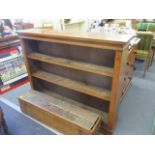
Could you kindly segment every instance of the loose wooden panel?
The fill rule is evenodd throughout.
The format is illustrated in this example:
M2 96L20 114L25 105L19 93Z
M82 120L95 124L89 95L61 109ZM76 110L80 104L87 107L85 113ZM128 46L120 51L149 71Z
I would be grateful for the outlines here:
M27 114L43 122L48 125L53 127L67 134L91 134L96 133L97 129L98 129L101 118L100 117L97 113L92 112L80 107L65 101L66 100L61 100L58 98L47 95L43 93L37 92L39 91L30 90L30 91L21 96L20 95L19 102L20 100L21 109Z
M113 74L113 69L109 67L96 65L88 63L86 63L82 62L69 59L62 58L50 56L48 56L44 54L34 53L32 53L28 55L28 58L51 64L55 64L56 65L65 67L74 69L88 72L100 75L109 76L110 78Z
M79 102L76 101L70 98L68 98L64 96L63 96L60 94L55 93L51 91L44 89L43 88L42 92L49 95L59 99L62 100L63 100L76 106L81 107L79 108L85 109L92 112L100 115L103 122L106 123L107 123L108 118L108 114L105 112L101 110L99 110L90 106L88 106Z
M64 87L86 94L102 99L107 100L109 101L110 99L110 91L98 87L92 86L87 85L81 82L76 82L78 81L71 80L67 78L64 78L60 76L53 74L42 71L38 71L34 73L33 72L32 76L49 82L56 84L60 86Z

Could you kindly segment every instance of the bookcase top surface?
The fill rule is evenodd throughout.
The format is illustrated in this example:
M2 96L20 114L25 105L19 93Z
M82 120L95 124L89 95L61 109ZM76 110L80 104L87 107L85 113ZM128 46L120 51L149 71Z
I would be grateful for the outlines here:
M87 32L75 32L65 31L45 29L29 29L27 30L23 30L18 32L20 38L38 37L43 38L53 39L51 38L58 39L68 39L76 41L91 41L95 43L95 42L106 43L121 44L125 44L131 40L131 39L136 36L133 34L127 34L109 33L105 33Z

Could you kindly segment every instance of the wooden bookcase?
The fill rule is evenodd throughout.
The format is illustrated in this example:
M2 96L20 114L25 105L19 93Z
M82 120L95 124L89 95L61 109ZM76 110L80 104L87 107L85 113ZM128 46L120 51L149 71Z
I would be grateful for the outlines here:
M32 89L42 92L46 94L59 97L63 101L70 102L74 104L85 105L88 109L97 113L101 116L102 120L101 127L101 132L104 131L111 133L115 125L117 115L118 103L120 103L132 79L133 68L135 57L135 50L139 41L139 39L132 35L115 34L83 33L60 31L58 31L35 29L18 32L21 39L26 64Z

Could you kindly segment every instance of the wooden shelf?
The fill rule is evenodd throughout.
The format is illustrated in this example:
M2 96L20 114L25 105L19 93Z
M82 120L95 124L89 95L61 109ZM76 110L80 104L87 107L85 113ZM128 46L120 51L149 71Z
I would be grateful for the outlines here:
M110 92L109 90L97 87L88 85L81 82L79 82L66 78L53 74L42 71L38 71L34 73L33 72L32 76L46 81L63 87L79 92L95 97L109 101L110 99Z
M74 69L82 71L84 71L100 75L112 77L113 73L113 69L109 67L101 66L93 64L81 62L73 60L62 58L55 57L37 53L32 53L28 55L28 58L39 61L47 63L56 65L60 66Z

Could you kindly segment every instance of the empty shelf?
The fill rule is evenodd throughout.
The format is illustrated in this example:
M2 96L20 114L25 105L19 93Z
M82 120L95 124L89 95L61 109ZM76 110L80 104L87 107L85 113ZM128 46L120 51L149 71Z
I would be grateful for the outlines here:
M89 63L82 62L68 59L64 58L60 58L51 56L49 56L42 54L36 53L32 53L28 55L28 58L39 61L47 63L69 68L78 70L83 71L84 71L96 74L101 75L112 77L113 73L113 69L109 67L97 65Z
M34 73L33 72L32 76L40 79L57 85L60 86L73 90L79 92L92 96L109 101L110 99L110 91L106 89L100 88L95 86L91 86L86 84L82 82L77 81L66 78L50 73L49 73L42 71L38 71Z

